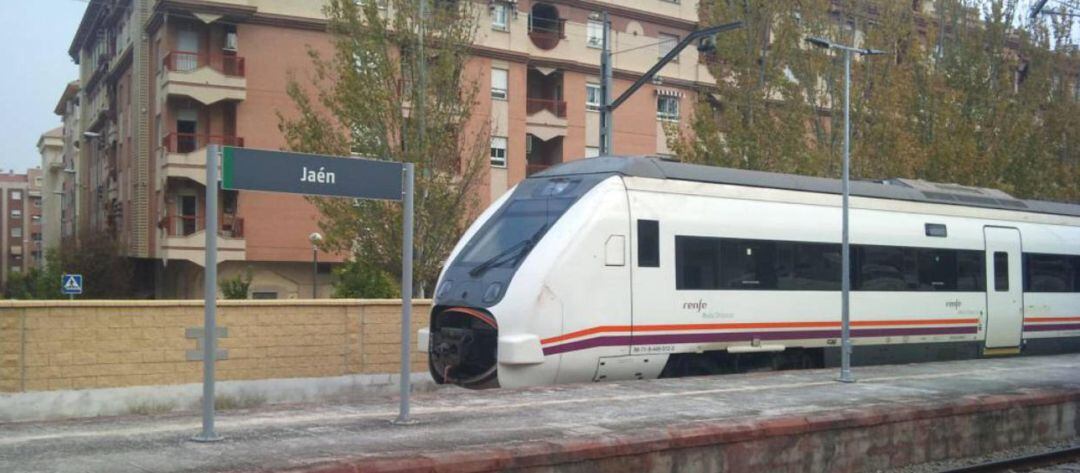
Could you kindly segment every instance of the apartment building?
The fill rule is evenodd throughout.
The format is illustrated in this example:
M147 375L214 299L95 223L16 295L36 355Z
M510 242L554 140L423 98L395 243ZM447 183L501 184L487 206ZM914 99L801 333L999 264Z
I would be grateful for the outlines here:
M10 275L25 272L32 268L41 268L43 264L42 219L42 177L40 168L29 169L26 174L18 174L11 171L0 173L0 255L0 284L6 284Z
M78 231L105 232L115 237L126 255L134 260L141 296L200 298L203 290L205 161L208 144L280 149L285 143L277 128L277 113L292 110L285 89L288 70L302 70L310 66L307 47L329 48L319 2L288 1L226 2L151 0L91 0L68 53L80 65L79 96ZM221 278L252 270L251 296L267 298L309 297L312 292L312 250L307 236L317 230L318 211L301 196L219 190L221 237L218 241ZM338 255L319 254L318 288L322 297L329 294L329 264L342 261Z
M78 96L78 215L79 230L110 232L139 264L140 281L153 281L157 297L202 297L205 149L209 143L279 150L285 144L278 127L278 113L290 114L294 107L284 91L289 73L310 70L309 47L328 53L331 47L321 1L251 0L91 0L68 53L81 65ZM479 27L470 68L492 87L482 97L475 112L490 118L492 140L489 171L478 199L483 204L495 199L525 177L557 163L599 154L599 103L600 11L610 12L613 26L615 97L639 77L697 24L697 1L584 0L476 2ZM219 274L226 278L250 267L254 272L253 297L303 297L311 291L311 249L307 235L317 230L318 212L301 197L248 192L220 191ZM686 122L697 89L712 85L712 79L691 47L614 113L614 154L667 154L666 128ZM320 254L319 261L339 262L341 256ZM318 282L323 295L329 291L329 279Z
M66 175L63 171L64 157L64 128L60 127L49 131L41 135L37 144L38 150L41 156L41 166L43 170L42 198L42 215L41 220L43 238L42 243L45 249L58 248L61 237L62 209L63 186L62 181Z
M50 160L41 164L46 171L45 187L46 211L46 228L50 228L52 219L58 218L58 236L53 236L46 230L46 247L50 248L73 241L77 233L78 212L80 200L79 186L80 182L78 176L81 143L79 82L73 81L67 85L53 112L60 117L62 122L61 137L63 144L59 161ZM59 206L59 210L52 214L48 213L50 197Z

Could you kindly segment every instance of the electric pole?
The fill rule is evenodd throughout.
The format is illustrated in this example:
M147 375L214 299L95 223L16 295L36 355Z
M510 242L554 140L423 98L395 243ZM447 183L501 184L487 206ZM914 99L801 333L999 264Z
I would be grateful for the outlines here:
M611 141L613 108L610 106L613 86L611 58L611 30L610 17L608 11L602 11L602 18L603 27L602 40L601 65L601 84L600 91L601 95L600 112L600 136L599 151L600 155L608 155L612 153Z

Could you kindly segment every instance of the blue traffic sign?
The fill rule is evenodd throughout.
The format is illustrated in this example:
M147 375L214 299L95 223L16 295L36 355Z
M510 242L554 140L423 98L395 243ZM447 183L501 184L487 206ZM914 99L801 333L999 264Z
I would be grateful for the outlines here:
M81 274L63 274L61 281L61 290L64 295L77 295L83 293L83 278Z

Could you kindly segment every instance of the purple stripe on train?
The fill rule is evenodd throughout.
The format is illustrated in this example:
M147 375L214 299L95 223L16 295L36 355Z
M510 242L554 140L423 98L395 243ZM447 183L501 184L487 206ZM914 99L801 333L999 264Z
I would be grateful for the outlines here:
M647 345L750 341L754 339L765 340L816 339L840 338L841 330L831 330L782 331L770 332L740 332L663 334L628 336L605 336L571 342L542 349L545 355L550 355L604 346ZM978 329L974 326L963 327L931 327L851 329L851 337L876 337L922 335L975 334Z
M1045 324L1043 325L1025 325L1023 330L1028 332L1037 331L1053 331L1076 330L1080 330L1080 324Z

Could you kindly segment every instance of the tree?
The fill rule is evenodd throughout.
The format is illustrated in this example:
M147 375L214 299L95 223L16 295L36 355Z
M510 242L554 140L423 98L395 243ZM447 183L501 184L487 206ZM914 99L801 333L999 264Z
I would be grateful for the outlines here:
M325 9L334 50L327 58L312 49L313 71L306 87L292 76L287 89L299 113L291 116L280 115L280 126L290 148L297 151L369 157L416 164L414 273L417 294L424 295L433 286L441 265L476 208L473 195L489 145L488 119L473 114L479 89L475 75L468 67L475 26L473 2L432 2L422 15L415 0L390 0L385 7L371 1L331 0ZM311 198L321 213L320 226L325 235L324 248L348 253L399 280L401 273L401 207L398 203L331 198Z
M12 281L10 278L4 292L5 298L28 299L56 299L67 298L61 291L61 276L67 273L83 275L84 284L83 293L79 298L92 299L124 299L132 297L132 281L134 270L131 261L120 254L120 248L115 239L105 232L83 234L80 244L66 243L60 247L47 251L44 269L32 268Z
M735 167L838 177L842 131L843 56L803 45L805 36L822 36L851 45L858 34L862 45L887 50L889 54L852 61L852 178L873 179L908 177L1001 189L1018 197L1080 201L1080 95L1072 88L1080 78L1080 53L1066 44L1072 35L1069 22L1021 24L1017 0L943 0L909 3L880 0L728 2L709 0L702 3L702 23L744 18L748 26L718 43L719 50L709 69L718 80L715 94L703 94L690 127L670 144L684 160Z

